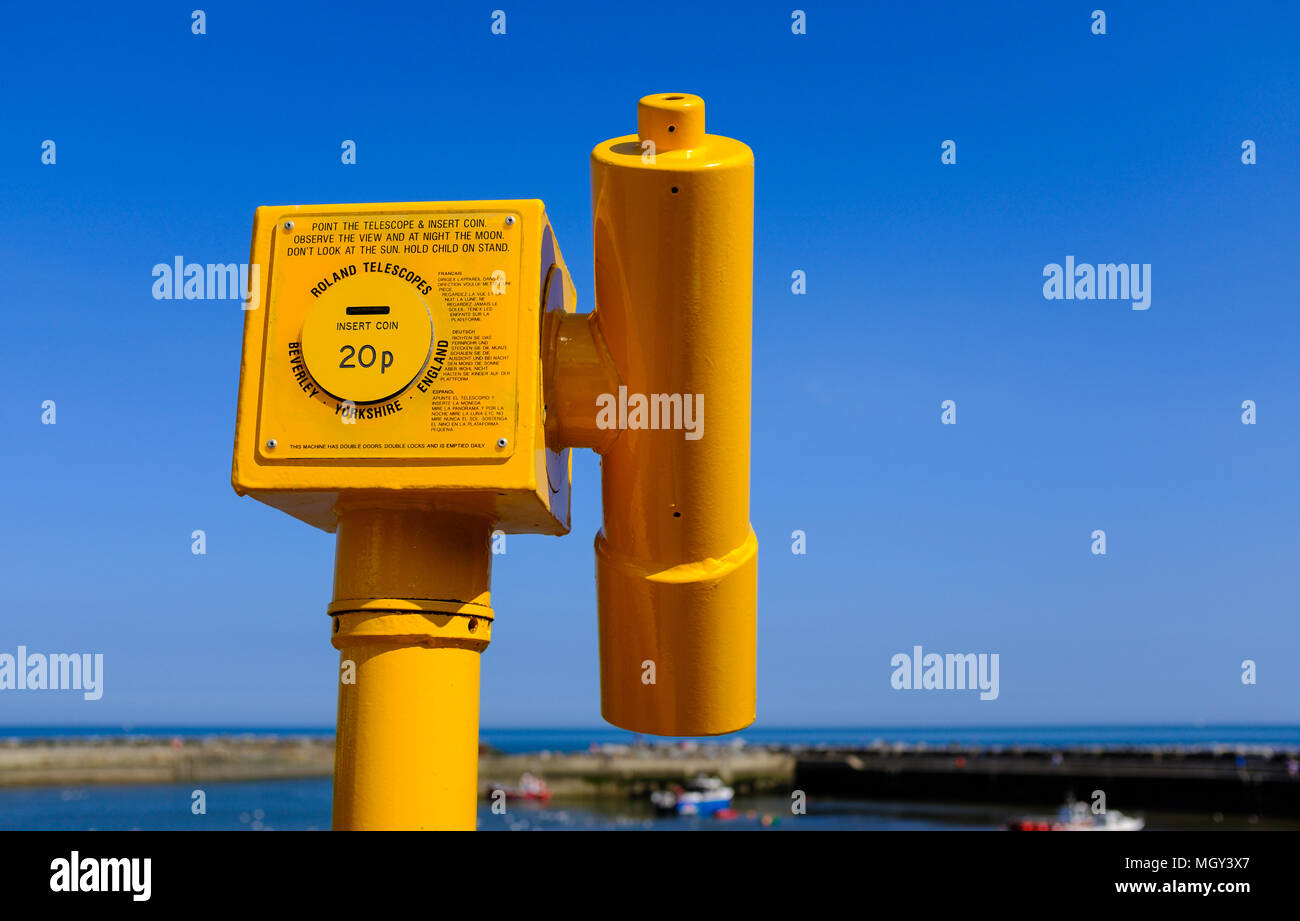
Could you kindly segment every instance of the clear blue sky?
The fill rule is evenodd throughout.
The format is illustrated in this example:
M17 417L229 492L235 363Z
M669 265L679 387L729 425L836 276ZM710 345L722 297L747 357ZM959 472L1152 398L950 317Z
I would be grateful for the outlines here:
M237 301L154 301L151 270L157 262L246 262L253 209L259 204L532 197L544 199L587 310L592 304L588 152L601 139L633 132L639 95L683 90L706 98L710 129L750 143L757 161L752 519L760 539L759 721L766 726L1171 722L1295 722L1300 714L1300 325L1296 278L1300 197L1300 14L1293 3L876 3L867 11L808 5L808 35L791 35L790 4L507 4L507 35L490 34L491 4L207 3L207 35L190 32L192 4L8 4L0 33L0 259L4 400L1 648L104 653L105 697L93 704L72 693L0 692L0 723L330 724L337 657L327 641L333 538L231 491L229 477L242 318ZM494 572L495 640L483 659L482 722L500 726L599 725L592 538L599 525L598 463L585 452L574 461L573 533L567 538L512 537ZM1001 696L891 690L889 658L920 643L927 651L999 653ZM1065 259L1152 264L1151 309L1133 312L1126 301L1045 301L1042 267ZM1107 35L1090 33L1092 7L1107 10ZM940 425L940 402L957 402L958 425ZM1258 685L1240 683L1242 659L1258 662ZM793 529L807 531L807 556L789 553ZM940 165L943 140L958 142L958 164ZM40 424L42 400L57 401L57 425ZM207 555L190 554L192 530L207 531ZM358 164L340 163L342 140L358 142ZM1242 426L1240 404L1256 401L1259 424ZM1107 556L1089 552L1096 528L1107 530ZM56 141L57 164L40 164L42 140ZM790 293L793 270L807 272L808 294ZM1257 142L1258 164L1240 163L1245 138Z

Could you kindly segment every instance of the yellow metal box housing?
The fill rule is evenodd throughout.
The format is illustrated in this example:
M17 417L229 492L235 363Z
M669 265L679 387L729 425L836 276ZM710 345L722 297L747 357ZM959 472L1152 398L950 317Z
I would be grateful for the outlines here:
M540 200L481 201L258 207L254 222L232 480L235 489L327 531L335 531L339 501L415 506L481 517L505 531L556 534L568 532L570 469L567 447L548 441L542 385L541 334L544 314L574 312L574 289Z

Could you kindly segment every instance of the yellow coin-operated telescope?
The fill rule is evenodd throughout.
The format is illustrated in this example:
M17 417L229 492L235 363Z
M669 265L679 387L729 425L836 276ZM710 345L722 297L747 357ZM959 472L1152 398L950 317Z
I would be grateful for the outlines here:
M755 716L757 543L749 522L753 157L745 143L705 132L704 102L691 94L657 94L639 101L637 134L605 141L591 153L596 309L577 315L574 287L540 200L265 206L255 212L251 259L260 285L246 314L232 480L235 489L337 536L331 639L341 656L333 826L343 829L472 829L476 822L479 656L489 644L495 616L489 596L493 532L564 535L570 526L570 449L592 448L602 457L603 527L595 540L602 713L616 727L659 735L712 735L743 729Z

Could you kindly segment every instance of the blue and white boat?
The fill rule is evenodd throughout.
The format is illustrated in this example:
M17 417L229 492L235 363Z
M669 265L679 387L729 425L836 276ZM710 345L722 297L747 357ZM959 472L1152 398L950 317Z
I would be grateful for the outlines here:
M655 791L651 796L652 803L656 811L662 814L707 817L729 808L735 792L718 778L701 775L683 785L676 785L670 790Z

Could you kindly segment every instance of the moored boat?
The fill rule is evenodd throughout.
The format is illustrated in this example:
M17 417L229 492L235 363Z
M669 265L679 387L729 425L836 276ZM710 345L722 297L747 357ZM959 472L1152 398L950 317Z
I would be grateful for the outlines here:
M718 778L700 775L683 785L675 785L669 790L654 791L651 795L651 801L656 811L662 814L688 816L712 816L729 808L735 792Z
M1013 831L1138 831L1144 828L1145 822L1142 817L1124 815L1121 811L1113 810L1095 815L1086 802L1071 802L1063 806L1055 818L1041 817L1021 817L1009 821L1003 828Z
M524 773L521 777L519 786L503 788L506 800L518 800L542 802L548 802L552 795L544 780L530 773Z

